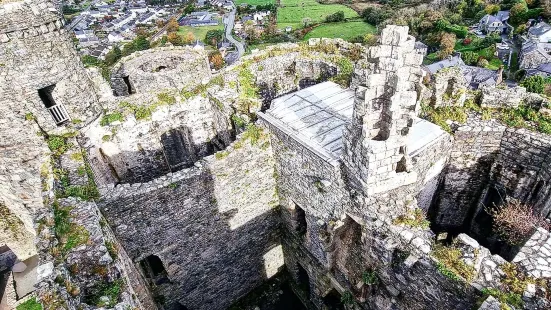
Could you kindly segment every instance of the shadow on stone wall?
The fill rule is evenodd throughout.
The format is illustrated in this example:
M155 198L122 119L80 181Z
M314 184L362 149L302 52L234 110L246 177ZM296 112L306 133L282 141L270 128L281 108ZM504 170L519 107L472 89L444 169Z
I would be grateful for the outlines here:
M461 233L469 233L472 229L473 219L480 209L484 209L481 206L481 197L488 185L491 179L490 173L497 156L497 152L493 152L478 158L473 165L467 167L461 168L451 165L445 168L443 181L439 185L428 213L428 217L431 222L431 230L437 234L443 232L448 232L448 238L453 238ZM448 178L449 174L453 174L451 182Z
M270 209L251 218L250 213L257 211L245 209L222 209L218 199L231 199L227 197L217 197L214 178L209 169L193 167L179 173L186 173L185 178L173 183L152 182L145 185L157 188L146 192L142 189L137 189L123 197L102 202L100 206L118 238L136 264L152 254L159 257L168 275L168 280L151 284L157 301L163 303L166 309L179 309L182 305L190 309L224 309L254 288L265 281L270 262L265 254L278 245L279 235L279 225L275 209Z

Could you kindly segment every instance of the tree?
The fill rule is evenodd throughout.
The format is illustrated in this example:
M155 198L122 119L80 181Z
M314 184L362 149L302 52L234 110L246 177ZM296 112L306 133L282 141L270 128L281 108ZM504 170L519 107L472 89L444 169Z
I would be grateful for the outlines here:
M134 41L134 46L135 44L136 51L140 51L149 49L150 47L150 43L146 37L142 36L138 36Z
M344 20L345 16L343 11L340 11L336 12L327 16L326 18L326 22L330 22L328 23L335 22L339 22Z
M167 41L176 46L182 45L183 44L182 39L181 35L180 37L176 32L171 32L167 34Z
M383 9L376 7L368 7L363 11L361 15L364 20L368 23L372 24L373 25L377 25L379 24L388 18L392 15L387 11Z
M205 42L210 45L214 47L216 47L220 41L221 42L223 40L224 34L223 30L208 30L205 36Z
M438 54L440 59L443 59L452 54L454 50L456 39L456 35L451 33L443 32L440 35L440 50Z
M184 43L186 44L190 44L194 43L196 39L193 33L191 32L187 32L183 40Z
M168 33L173 32L177 32L179 28L179 24L177 20L173 17L168 22L167 27L167 31Z
M252 40L256 40L258 37L257 32L255 28L254 22L252 20L248 20L247 22L246 20L244 27L244 31L247 36L248 39L252 41Z
M306 27L310 25L312 21L313 20L309 17L306 17L302 19L303 28L304 27Z
M214 69L218 70L222 68L224 66L225 62L220 52L216 51L209 54L209 60L212 65Z
M542 9L542 15L548 18L551 17L551 0L542 0L540 5Z
M122 57L122 53L121 49L117 46L115 46L112 50L107 53L105 57L104 62L107 66L110 66L114 64Z
M476 53L471 51L467 51L461 54L461 56L462 60L468 65L472 65L476 64L479 57L480 56Z
M534 75L524 79L521 83L521 86L525 87L528 92L541 93L543 93L545 86L546 82L544 78L542 76L538 75Z
M166 24L164 20L160 19L159 19L156 21L156 25L158 29L159 29L163 28Z
M527 27L526 24L523 24L519 25L515 28L514 33L516 35L520 35L526 32L527 31Z
M488 14L492 15L497 13L500 9L500 6L496 4L487 4L484 10L485 11L487 15Z
M483 68L484 68L489 65L488 59L487 61L486 59L482 57L478 59L477 66Z
M518 25L524 21L526 13L528 12L528 8L527 7L526 2L522 1L512 6L510 10L510 16L509 20L511 24L516 25Z

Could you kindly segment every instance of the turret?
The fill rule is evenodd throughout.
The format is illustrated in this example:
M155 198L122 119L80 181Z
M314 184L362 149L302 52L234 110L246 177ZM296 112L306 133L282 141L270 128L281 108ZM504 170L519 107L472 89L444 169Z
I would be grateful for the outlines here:
M345 145L344 162L351 175L358 179L368 195L386 191L415 181L417 177L415 172L410 172L410 167L406 143L409 132L414 120L417 107L417 97L416 84L420 82L422 75L420 67L422 56L414 51L415 38L408 35L408 28L404 26L387 26L381 33L379 45L368 48L365 62L361 63L362 70L356 70L363 73L355 76L352 84L357 85L353 116L352 120L344 132Z

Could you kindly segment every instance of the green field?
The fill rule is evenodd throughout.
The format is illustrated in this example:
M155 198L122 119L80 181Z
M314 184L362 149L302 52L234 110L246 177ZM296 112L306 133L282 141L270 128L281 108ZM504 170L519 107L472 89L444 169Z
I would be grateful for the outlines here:
M358 36L362 36L368 33L376 33L376 28L369 24L362 21L349 21L351 22L328 23L318 26L308 33L306 35L303 40L307 40L311 38L341 38L345 40L349 40L353 38Z
M274 3L274 0L235 0L234 2L236 6L238 6L244 3L251 5L262 5Z
M326 16L342 10L345 14L345 18L354 18L359 16L355 11L348 7L338 4L321 4L313 0L281 0L280 6L277 13L278 28L284 28L287 26L293 27L293 30L298 29L303 27L302 22L304 18L310 18L313 23L325 21Z
M178 34L184 36L189 32L191 32L194 34L195 38L201 40L199 41L204 41L206 34L209 30L216 30L218 29L223 30L224 28L223 24L220 20L220 24L217 26L204 26L200 27L182 26L179 27Z

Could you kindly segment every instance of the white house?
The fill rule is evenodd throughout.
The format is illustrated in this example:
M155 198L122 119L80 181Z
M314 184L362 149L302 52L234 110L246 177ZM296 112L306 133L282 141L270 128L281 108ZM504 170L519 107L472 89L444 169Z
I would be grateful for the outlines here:
M540 22L536 24L529 28L528 32L528 36L532 39L536 40L539 42L546 43L551 42L551 26L548 24L544 22Z
M114 43L120 42L124 40L124 38L119 31L115 31L108 34L108 38L109 42Z

